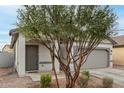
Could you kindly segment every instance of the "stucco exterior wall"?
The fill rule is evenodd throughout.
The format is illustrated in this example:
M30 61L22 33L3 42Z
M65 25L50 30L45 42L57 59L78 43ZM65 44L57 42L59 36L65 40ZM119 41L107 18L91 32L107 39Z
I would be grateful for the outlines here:
M49 50L42 45L39 45L39 71L51 71L52 70L52 66L50 53Z
M49 50L42 45L39 45L39 62L41 62L46 61L51 62L51 58Z
M15 50L15 64L14 64L17 71L18 73L18 63L19 65L18 56L18 39L17 39L14 46Z
M23 35L21 34L19 34L18 39L17 38L14 48L15 46L15 52L16 50L15 57L15 67L17 71L19 76L21 77L25 76L25 39Z
M118 48L113 48L113 63L116 65L124 65L124 47L116 47Z
M19 37L19 46L18 47L19 51L18 49L19 57L18 55L19 62L19 66L18 64L19 68L19 73L18 71L19 76L23 77L24 75L25 77L25 38L24 37L20 32Z
M50 54L49 50L42 45L39 45L39 71L42 71L40 72L45 71L51 71L52 69L52 63ZM55 63L56 71L59 72L59 64L57 59L55 57Z

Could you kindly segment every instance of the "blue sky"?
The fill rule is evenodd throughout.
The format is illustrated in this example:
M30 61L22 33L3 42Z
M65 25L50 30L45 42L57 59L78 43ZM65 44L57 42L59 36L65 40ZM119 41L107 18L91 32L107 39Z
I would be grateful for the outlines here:
M16 13L17 9L21 6L0 6L0 49L6 44L10 43L10 39L9 32L10 29L15 28L15 27L14 23L15 25L17 18L16 15L17 17L17 11Z
M9 35L9 30L10 30L16 27L14 24L16 23L17 19L17 12L16 12L18 8L22 7L20 6L16 6L12 5L10 6L0 6L0 49L2 49L2 48L5 44L9 44L11 39ZM124 6L110 6L115 10L113 11L117 14L118 18L117 23L118 21L117 29L124 29ZM120 31L119 34L120 35L124 35L124 31Z
M117 28L118 29L124 29L124 5L119 5L121 6L117 5L119 6L110 6L115 10L113 11L117 14L118 18L117 23L118 21ZM124 35L124 31L120 31L119 30L118 35Z

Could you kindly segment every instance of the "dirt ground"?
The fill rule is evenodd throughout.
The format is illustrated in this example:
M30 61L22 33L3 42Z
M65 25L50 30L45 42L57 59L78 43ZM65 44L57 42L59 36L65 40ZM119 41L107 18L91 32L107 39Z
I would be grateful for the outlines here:
M88 88L102 88L103 87L102 84L102 79L98 78L94 76L91 76L89 81L88 84ZM59 80L60 87L63 88L64 88L65 84L65 80L64 79L60 79L62 80ZM50 85L54 88L57 87L56 84L55 79L53 82L52 80L52 85ZM113 84L113 88L120 88L123 87L117 84ZM76 88L80 88L77 84L76 87Z
M0 68L0 88L26 88L33 87L38 84L36 83L38 82L33 82L30 77L20 77L22 78L18 77L17 73L12 73L12 69L8 68Z
M39 82L35 82L31 80L31 78L27 76L23 77L18 77L17 73L12 73L12 69L8 68L0 68L0 88L39 88L40 85ZM99 78L92 76L91 77L88 84L88 88L101 88L102 86L102 80ZM64 88L65 84L65 80L63 79L59 79L59 83L61 88ZM52 80L51 84L51 88L55 88L57 87L56 84L55 80ZM122 86L115 84L113 86L114 88L118 88ZM77 88L80 86L76 85Z

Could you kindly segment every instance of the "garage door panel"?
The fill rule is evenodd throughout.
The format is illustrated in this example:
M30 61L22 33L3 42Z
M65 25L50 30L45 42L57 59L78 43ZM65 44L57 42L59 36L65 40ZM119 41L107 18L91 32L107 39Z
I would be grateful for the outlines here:
M108 67L108 58L109 60L108 55L108 51L104 50L100 49L102 50L98 49L96 50L95 50L91 53L87 59L86 64L85 62L82 66L82 68L99 68Z

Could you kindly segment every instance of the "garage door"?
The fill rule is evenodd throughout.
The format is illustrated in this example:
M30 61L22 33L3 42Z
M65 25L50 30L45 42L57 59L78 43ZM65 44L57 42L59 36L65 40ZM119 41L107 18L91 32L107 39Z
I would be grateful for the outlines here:
M109 60L109 57L108 59L109 55L108 53L110 53L106 50L102 49L97 49L93 51L89 56L85 64L81 66L83 67L81 68L101 68L108 67L109 63L108 64Z

